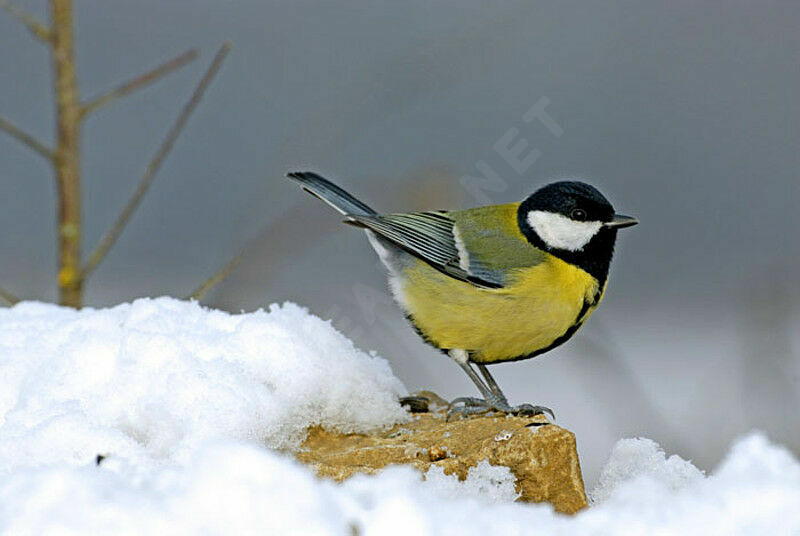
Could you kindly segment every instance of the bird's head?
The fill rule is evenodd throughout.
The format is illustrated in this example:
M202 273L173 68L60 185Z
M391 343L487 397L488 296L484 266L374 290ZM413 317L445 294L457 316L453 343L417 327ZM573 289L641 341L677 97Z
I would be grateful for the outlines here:
M632 217L616 214L612 205L597 189L586 183L574 181L562 181L549 184L538 190L521 203L518 215L518 222L523 233L533 244L551 250L561 250L571 252L581 251L598 235L613 232L619 229L637 224L638 220Z
M534 246L547 251L562 259L585 268L585 264L605 264L605 273L612 254L617 230L639 223L636 218L615 213L613 206L597 189L586 183L575 181L562 181L549 184L536 191L520 204L517 220L522 233Z

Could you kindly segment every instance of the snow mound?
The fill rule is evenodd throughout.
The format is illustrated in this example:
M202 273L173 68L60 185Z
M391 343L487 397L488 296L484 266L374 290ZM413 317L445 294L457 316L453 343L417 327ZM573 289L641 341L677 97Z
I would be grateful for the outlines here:
M121 454L143 467L159 461L184 459L207 439L221 438L253 441L275 449L296 449L310 425L321 424L346 432L365 431L407 419L396 398L405 390L384 359L363 353L328 323L289 303L253 313L233 315L170 298L143 299L109 309L80 311L38 303L25 303L0 311L0 474L16 468L61 462L86 464L98 454Z
M715 472L705 478L687 463L673 456L667 459L649 441L627 440L622 442L622 453L612 455L612 466L626 466L625 460L633 452L633 471L606 468L603 472L606 477L601 494L605 499L579 517L587 526L604 533L647 534L761 535L766 534L800 534L800 464L785 448L771 444L762 433L753 433L736 442ZM650 462L640 463L648 457Z
M714 475L692 479L678 490L669 481L624 477L602 503L572 517L556 514L549 506L512 503L515 494L508 492L513 477L499 469L483 463L462 483L433 469L424 477L410 467L391 467L374 476L358 475L341 484L316 479L309 469L277 453L249 444L230 442L207 442L190 455L185 464L166 464L142 478L133 477L125 460L111 456L99 466L62 464L46 467L21 469L0 478L0 534L236 534L381 535L393 534L483 536L490 534L595 535L751 535L800 533L800 465L785 449L772 445L758 433L737 442ZM484 492L494 488L496 495Z
M650 479L671 490L679 490L694 482L703 478L703 473L690 463L676 455L667 458L660 446L652 440L644 438L619 440L613 449L610 458L604 467L599 478L597 486L590 492L591 501L595 504L599 504L608 498L616 488L623 484L636 479L643 480Z
M508 476L486 464L460 484L454 475L423 479L420 473L408 467L392 467L375 476L357 476L341 485L316 479L308 469L278 454L249 445L225 442L205 445L191 455L185 467L164 467L138 483L120 473L114 457L104 460L100 467L54 467L23 470L0 479L0 532L34 534L51 532L77 534L283 534L300 535L409 534L451 533L460 524L449 517L449 512L460 512L461 519L491 504L491 500L475 494L476 490L495 486L497 477L507 482ZM491 530L490 518L479 518L477 526ZM453 489L464 487L459 500L453 500Z

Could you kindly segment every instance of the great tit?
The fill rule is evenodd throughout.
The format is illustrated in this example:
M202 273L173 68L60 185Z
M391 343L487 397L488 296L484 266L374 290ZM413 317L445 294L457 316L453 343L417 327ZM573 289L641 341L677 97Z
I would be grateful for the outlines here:
M486 365L531 358L553 349L571 338L598 306L604 294L618 229L638 224L638 219L616 213L609 201L593 186L577 181L554 182L541 188L521 202L451 211L380 214L344 190L313 172L292 172L286 176L345 216L345 223L364 229L370 242L389 272L389 286L394 297L421 338L451 357L474 382L483 398L461 397L452 401L451 412L468 415L492 411L529 415L553 412L547 407L528 404L511 406Z

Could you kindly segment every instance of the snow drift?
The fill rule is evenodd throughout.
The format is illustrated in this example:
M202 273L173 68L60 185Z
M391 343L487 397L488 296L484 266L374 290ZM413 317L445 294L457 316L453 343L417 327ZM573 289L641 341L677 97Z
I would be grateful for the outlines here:
M320 424L346 431L366 431L409 418L395 400L405 390L382 358L361 352L328 324L291 303L250 314L231 315L169 298L141 300L109 309L77 311L30 302L0 311L0 533L5 534L411 534L701 534L800 534L800 465L789 452L756 433L738 441L710 477L675 455L668 458L654 442L644 439L621 440L615 448L592 496L594 506L571 518L555 514L548 505L515 504L514 478L506 468L480 464L463 483L432 469L424 477L410 468L394 467L374 476L358 476L341 485L319 480L285 453L298 447L309 425ZM97 466L98 453L107 457Z
M181 460L206 439L222 438L252 441L276 449L296 449L309 425L320 424L344 431L364 431L407 418L395 399L405 390L384 359L362 353L328 323L291 304L271 307L269 311L238 315L205 309L197 304L164 298L142 299L106 310L76 310L28 302L0 312L0 473L23 466L57 462L88 463L98 454L114 453L142 460Z

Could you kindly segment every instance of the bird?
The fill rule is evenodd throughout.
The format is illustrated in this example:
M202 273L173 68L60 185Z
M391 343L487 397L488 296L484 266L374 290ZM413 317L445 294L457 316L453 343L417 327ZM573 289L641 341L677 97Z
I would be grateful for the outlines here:
M534 358L565 343L585 324L604 297L618 230L638 224L638 219L617 213L606 197L591 185L578 181L558 181L543 186L520 202L464 209L380 214L337 185L314 172L288 172L287 177L343 215L345 223L364 230L371 245L388 271L389 287L394 298L421 339L448 355L473 381L481 397L465 396L452 400L448 416L493 413L529 416L547 413L554 418L554 412L547 407L528 403L512 406L488 369L488 365Z

